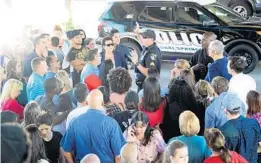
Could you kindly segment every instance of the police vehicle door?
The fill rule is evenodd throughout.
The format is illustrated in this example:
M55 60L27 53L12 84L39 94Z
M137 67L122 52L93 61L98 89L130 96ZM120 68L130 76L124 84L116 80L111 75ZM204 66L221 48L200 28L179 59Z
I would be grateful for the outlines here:
M176 26L176 30L173 41L175 42L175 48L176 46L175 52L178 54L185 56L193 54L199 49L201 48L201 42L203 34L208 31L214 32L218 37L220 32L217 21L208 13L207 14L206 9L202 8L203 7L199 5L194 3L193 4L188 2L177 2L179 3L175 3L174 12L174 17Z
M145 6L145 7L141 13L138 18L139 26L140 24L141 29L153 29L156 35L156 41L157 45L163 53L170 49L171 49L173 52L175 48L168 34L168 31L172 31L175 28L173 22L173 2L165 2L163 3L159 1L151 2Z

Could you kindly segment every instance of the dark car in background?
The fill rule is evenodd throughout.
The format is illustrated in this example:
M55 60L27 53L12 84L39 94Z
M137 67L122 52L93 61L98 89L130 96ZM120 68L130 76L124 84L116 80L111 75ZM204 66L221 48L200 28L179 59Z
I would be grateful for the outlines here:
M175 60L178 58L182 58L189 59L197 50L201 48L201 41L203 33L210 31L214 32L225 45L226 52L231 56L245 56L247 59L247 67L244 73L249 73L254 69L261 57L261 22L259 18L253 19L246 19L222 5L216 4L202 6L195 2L179 1L168 1L135 1L113 2L109 3L108 7L99 19L101 23L98 28L99 34L98 42L114 28L120 30L121 43L127 46L131 49L135 49L137 52L141 52L142 46L133 31L136 26L137 21L142 29L151 29L155 31L156 35L156 42L162 52L162 60Z
M241 16L246 17L252 16L255 15L260 16L261 14L261 0L217 0L217 3L219 3L225 6L229 7L240 14Z

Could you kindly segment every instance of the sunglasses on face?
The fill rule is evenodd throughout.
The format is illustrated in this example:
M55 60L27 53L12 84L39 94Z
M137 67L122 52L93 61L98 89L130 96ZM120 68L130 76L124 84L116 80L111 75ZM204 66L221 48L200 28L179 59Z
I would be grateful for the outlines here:
M110 46L114 46L114 44L112 43L110 44L105 44L105 46L109 47Z

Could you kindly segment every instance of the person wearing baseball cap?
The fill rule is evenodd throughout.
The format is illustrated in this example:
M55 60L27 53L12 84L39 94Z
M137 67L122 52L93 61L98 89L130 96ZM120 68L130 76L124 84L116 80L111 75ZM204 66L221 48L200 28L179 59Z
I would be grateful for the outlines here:
M158 72L160 72L161 66L161 52L155 42L156 38L156 35L154 31L150 29L146 29L143 31L141 31L140 32L138 22L135 31L142 44L144 47L140 55L137 54L135 50L134 52L133 50L131 59L134 64L135 64L136 82L136 83L138 87L138 92L142 89L144 80L148 75L148 69L152 67L156 67Z
M73 86L74 86L80 82L80 79L81 73L84 67L87 62L87 55L88 49L82 46L82 38L81 31L79 30L75 30L67 32L67 36L68 38L71 42L71 48L66 58L70 63L70 64L73 68L73 72L72 70L71 75L73 82Z
M258 158L258 154L257 152L259 144L261 145L261 129L259 123L254 119L246 118L241 115L240 116L241 104L242 102L240 98L236 94L230 93L223 98L222 105L224 105L226 113L228 120L220 129L225 137L226 141L226 147L230 150L235 151L241 155L248 161L251 163L256 163Z

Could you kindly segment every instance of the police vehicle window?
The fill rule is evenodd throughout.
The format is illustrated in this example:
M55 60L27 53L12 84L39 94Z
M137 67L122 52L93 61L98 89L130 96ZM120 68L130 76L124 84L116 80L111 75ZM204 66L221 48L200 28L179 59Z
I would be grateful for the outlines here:
M179 23L186 24L204 24L206 22L213 22L214 20L202 12L197 8L192 7L178 6L176 13L177 13L177 20L175 20Z
M146 7L143 11L139 17L139 20L142 21L159 22L170 22L171 20L172 8L170 7L164 7L160 6L162 7Z
M107 12L109 13L104 14L103 18L106 19L122 20L125 19L132 19L135 13L135 9L134 5L130 4L116 4L111 7L111 9Z
M218 17L222 20L227 23L236 22L240 22L245 20L238 14L232 11L230 11L220 6L216 6L208 5L206 6L205 6L208 10Z

